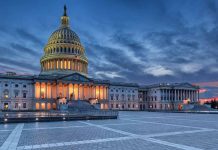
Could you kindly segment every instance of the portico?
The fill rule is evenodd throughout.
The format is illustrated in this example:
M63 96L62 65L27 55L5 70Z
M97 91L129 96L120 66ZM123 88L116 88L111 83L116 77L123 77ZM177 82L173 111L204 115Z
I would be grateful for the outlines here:
M82 75L77 73L73 73L75 74L65 76L55 80L39 80L40 78L34 83L35 88L35 108L38 109L56 109L58 104L64 104L68 101L73 100L95 100L99 103L103 103L108 100L108 84L107 82L97 81L97 82ZM101 104L101 108L105 109L109 107L102 105Z

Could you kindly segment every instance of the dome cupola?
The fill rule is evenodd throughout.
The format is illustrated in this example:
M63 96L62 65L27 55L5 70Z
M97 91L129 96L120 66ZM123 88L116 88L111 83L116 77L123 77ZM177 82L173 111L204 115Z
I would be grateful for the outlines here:
M64 75L71 74L75 72L77 72L84 75L87 75L88 71L88 60L85 54L85 50L80 41L80 39L76 33L70 29L69 21L69 17L67 15L67 9L65 5L64 8L64 13L62 17L61 18L61 26L57 30L53 32L49 39L47 44L44 48L44 55L41 59L40 61L41 65L41 74L44 75Z

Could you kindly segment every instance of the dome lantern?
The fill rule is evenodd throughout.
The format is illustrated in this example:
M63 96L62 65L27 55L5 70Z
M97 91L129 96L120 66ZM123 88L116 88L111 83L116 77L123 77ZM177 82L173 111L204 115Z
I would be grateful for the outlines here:
M69 27L69 17L67 15L67 9L65 4L64 7L64 13L62 17L61 18L61 26L64 27Z

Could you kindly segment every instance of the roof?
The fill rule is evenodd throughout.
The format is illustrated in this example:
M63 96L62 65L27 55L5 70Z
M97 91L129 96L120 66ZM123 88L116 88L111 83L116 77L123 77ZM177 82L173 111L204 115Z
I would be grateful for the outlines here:
M12 75L0 73L0 79L11 79L24 80L33 80L34 76L35 75L20 75L14 74Z
M115 86L120 86L133 87L138 87L140 86L136 83L132 83L118 82L110 82L110 85Z
M155 88L179 88L177 89L186 88L199 89L199 87L195 85L193 85L189 83L185 82L186 83L163 83L148 85L141 86L140 89L144 89Z

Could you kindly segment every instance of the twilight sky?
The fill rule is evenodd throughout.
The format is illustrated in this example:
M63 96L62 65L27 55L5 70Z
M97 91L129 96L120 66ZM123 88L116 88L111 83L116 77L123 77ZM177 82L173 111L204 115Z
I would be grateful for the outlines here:
M197 83L207 90L201 97L218 96L218 1L212 0L36 0L9 0L0 2L0 72L10 71L14 71L20 74L39 74L40 70L40 58L43 54L43 48L52 32L58 28L60 24L60 18L63 13L63 5L66 4L68 9L68 15L70 18L71 27L79 36L85 48L89 61L89 76L96 78L107 79L115 81L134 82L141 84L148 84L164 82L184 82Z

